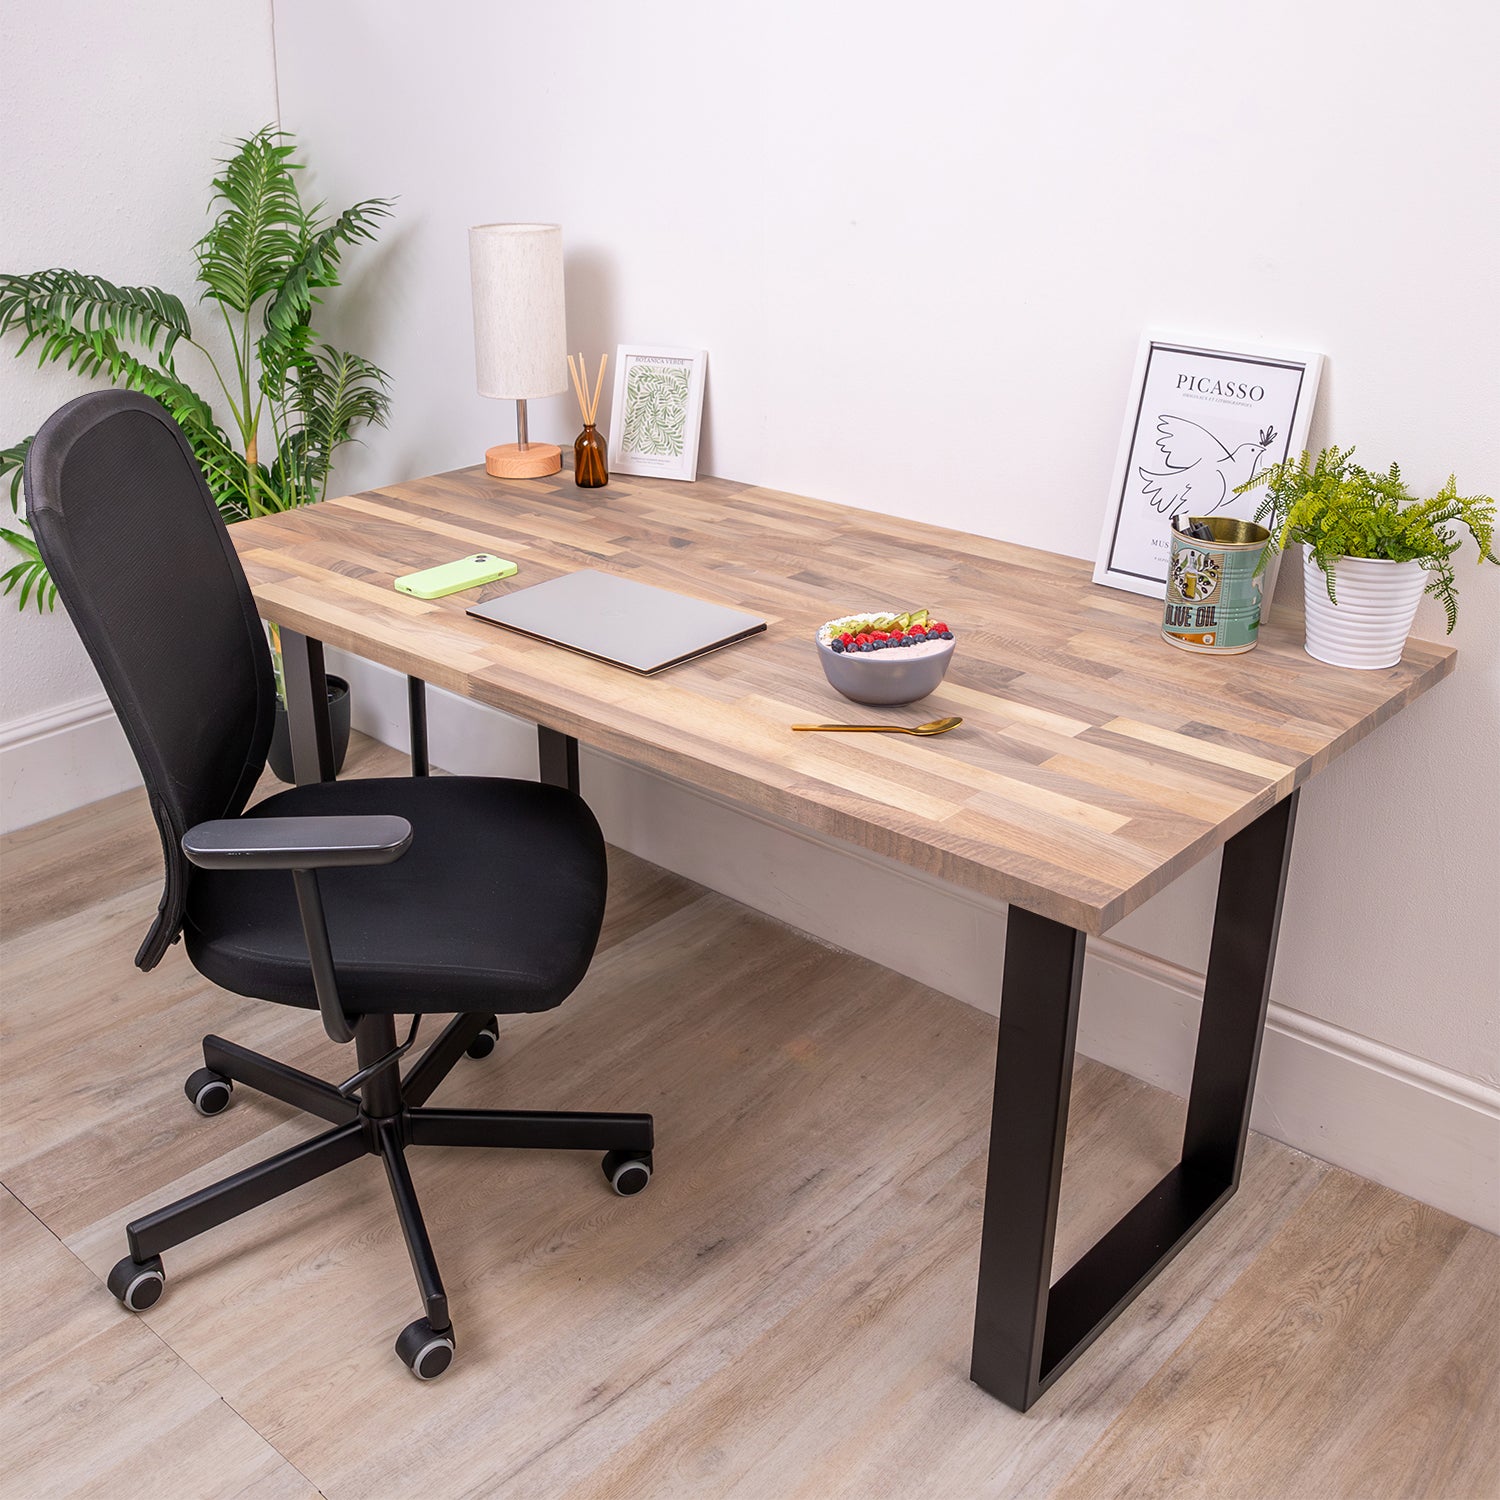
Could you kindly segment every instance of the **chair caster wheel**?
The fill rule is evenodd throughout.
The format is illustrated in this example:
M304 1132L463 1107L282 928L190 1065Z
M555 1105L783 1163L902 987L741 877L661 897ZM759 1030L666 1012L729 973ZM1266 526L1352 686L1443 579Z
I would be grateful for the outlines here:
M116 1264L107 1277L107 1288L129 1311L140 1312L155 1304L163 1293L165 1279L161 1258L157 1256L139 1263L128 1256Z
M466 1056L472 1059L481 1059L492 1054L498 1043L498 1019L492 1016L487 1021L484 1027L466 1048Z
M196 1070L185 1080L184 1089L186 1096L200 1114L206 1116L216 1115L226 1109L232 1100L233 1082L220 1073L205 1067Z
M455 1342L452 1328L437 1333L425 1317L410 1323L399 1335L395 1345L397 1354L419 1380L432 1380L441 1375L451 1364L455 1351Z
M620 1196L634 1195L645 1189L652 1176L652 1153L613 1151L605 1155L602 1162L602 1169L613 1190Z

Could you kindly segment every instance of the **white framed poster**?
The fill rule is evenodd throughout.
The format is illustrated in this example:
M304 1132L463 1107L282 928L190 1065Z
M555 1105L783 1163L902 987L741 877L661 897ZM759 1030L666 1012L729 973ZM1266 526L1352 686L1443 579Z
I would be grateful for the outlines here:
M1316 352L1206 346L1147 333L1139 351L1093 578L1095 582L1163 599L1170 551L1170 523L1175 514L1224 515L1252 519L1264 496L1258 491L1236 496L1235 489L1264 470L1304 450L1324 356ZM1266 596L1269 601L1275 577L1267 579Z
M707 355L705 350L622 345L618 346L612 404L609 467L612 472L693 481L696 477Z

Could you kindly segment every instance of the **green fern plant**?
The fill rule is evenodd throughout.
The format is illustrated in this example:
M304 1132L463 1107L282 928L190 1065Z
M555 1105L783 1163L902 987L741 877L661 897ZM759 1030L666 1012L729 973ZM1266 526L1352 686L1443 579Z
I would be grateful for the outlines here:
M283 510L324 499L335 454L363 424L385 424L388 416L387 376L374 363L322 341L312 326L320 292L338 286L342 251L370 239L392 207L388 199L364 199L331 218L302 202L297 183L297 148L289 134L267 127L236 143L212 183L213 222L196 247L199 303L215 310L227 335L233 366L224 368L195 336L183 301L155 287L124 287L68 269L0 274L0 335L17 334L16 356L34 352L40 365L63 360L76 373L143 393L160 401L183 429L226 522ZM29 437L0 450L0 479L10 475L9 496L18 529L0 528L0 535L22 556L0 576L4 594L19 590L19 607L53 608L57 594L20 511L21 481ZM223 400L225 423L177 366L185 348Z
M1369 471L1351 462L1354 448L1327 447L1312 460L1306 451L1295 462L1289 459L1261 473L1236 490L1240 494L1264 485L1267 492L1255 515L1273 533L1268 553L1295 542L1306 544L1325 575L1329 599L1336 603L1336 562L1342 556L1416 562L1431 575L1424 591L1443 605L1450 634L1457 620L1457 580L1452 560L1463 542L1456 523L1477 543L1479 562L1500 563L1493 549L1496 504L1490 496L1459 496L1453 474L1435 496L1423 500L1410 493L1395 462L1384 474Z

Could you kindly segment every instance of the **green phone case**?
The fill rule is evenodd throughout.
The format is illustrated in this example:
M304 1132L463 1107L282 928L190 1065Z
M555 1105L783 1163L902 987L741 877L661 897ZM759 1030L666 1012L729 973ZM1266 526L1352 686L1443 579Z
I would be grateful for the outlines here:
M435 599L511 576L518 571L516 564L492 554L482 553L395 578L394 586L397 590L422 599Z

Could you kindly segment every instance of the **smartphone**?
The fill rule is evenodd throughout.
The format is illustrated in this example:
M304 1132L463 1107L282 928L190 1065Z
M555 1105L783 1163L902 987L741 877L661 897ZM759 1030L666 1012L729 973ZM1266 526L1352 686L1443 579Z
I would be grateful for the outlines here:
M422 599L436 599L514 575L518 570L516 564L492 554L479 553L448 563L398 577L393 582L397 590Z

